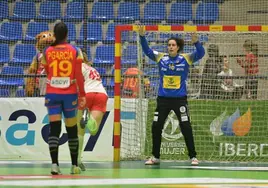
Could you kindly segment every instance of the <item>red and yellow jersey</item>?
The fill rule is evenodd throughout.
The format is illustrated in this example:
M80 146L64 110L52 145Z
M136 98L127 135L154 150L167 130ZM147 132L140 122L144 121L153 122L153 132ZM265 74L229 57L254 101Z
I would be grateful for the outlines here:
M45 49L43 54L42 63L45 67L47 74L47 88L46 92L56 94L71 94L78 93L77 88L77 84L79 87L79 91L83 96L84 92L83 81L82 84L82 90L81 87L81 79L84 80L81 72L81 68L83 57L81 50L70 44L66 43L62 43L55 46L51 46Z

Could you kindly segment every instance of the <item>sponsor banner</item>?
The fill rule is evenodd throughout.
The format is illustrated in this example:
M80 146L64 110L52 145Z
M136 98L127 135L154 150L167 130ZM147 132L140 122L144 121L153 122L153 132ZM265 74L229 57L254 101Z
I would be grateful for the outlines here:
M44 105L44 98L0 98L1 107L0 110L0 138L1 154L0 159L10 159L17 160L15 159L32 160L50 160L49 148L47 143L48 139L49 130L47 110ZM98 134L91 137L87 130L84 140L84 144L83 161L113 161L113 148L112 144L113 134L113 120L114 115L113 111L114 107L113 103L113 99L108 99L107 111L100 126ZM59 160L70 160L70 155L68 146L67 137L64 121L62 121L62 132L60 137Z
M200 100L196 100L192 101L189 101L189 107L192 126L195 140L195 144L199 159L204 160L232 160L237 161L241 160L246 161L267 161L268 155L268 139L267 135L268 129L268 115L267 117L268 106L265 101L254 101L248 100L242 101L216 101L210 100L206 101ZM188 154L184 139L180 129L178 120L173 110L169 115L164 126L162 133L161 155L161 159L166 159L183 160L188 159L187 153ZM153 112L150 112L151 116L147 119L153 120ZM152 125L148 122L147 126L148 128ZM152 104L156 102L149 102ZM182 111L185 109L179 109Z

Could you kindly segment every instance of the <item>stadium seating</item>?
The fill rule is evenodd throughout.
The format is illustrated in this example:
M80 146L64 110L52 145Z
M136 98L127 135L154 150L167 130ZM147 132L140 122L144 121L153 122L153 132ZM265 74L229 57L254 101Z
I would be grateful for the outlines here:
M102 27L101 23L88 23L87 26L87 31L86 40L90 42L95 42L102 41ZM83 42L85 40L84 33L84 25L81 27L80 34L78 42Z
M25 97L26 95L25 90L23 89L18 89L16 92L15 97Z
M8 41L13 42L24 39L23 38L22 25L22 24L18 22L6 22L2 23L0 31L0 41Z
M36 54L36 49L34 45L30 44L17 44L15 47L14 54L12 59L10 63L11 65L18 66L29 66L31 63L33 59L33 58Z
M10 95L10 93L8 89L0 89L0 97L9 97Z
M68 30L68 40L71 41L75 41L76 39L76 28L74 23L67 23L66 21L66 23Z
M10 55L9 48L8 44L0 44L0 64L3 65L1 64L5 64L9 63L10 59Z
M46 21L54 21L61 18L61 7L60 2L56 1L43 1L45 2L41 2L40 7L38 19Z
M96 49L96 53L94 61L94 64L114 64L114 46L110 45L104 45L102 46L98 46Z
M110 42L115 40L114 32L115 28L115 24L114 23L110 23L108 26L108 27L105 39L106 42Z
M170 15L168 17L168 22L171 23L179 23L183 24L193 19L192 16L192 4L190 2L186 2L184 3L173 3L171 6Z
M41 33L40 32L49 30L49 27L47 23L43 22L30 22L28 25L28 27L26 31L26 34L24 40L27 41L34 41L37 34Z
M137 59L138 55L137 50L137 46L135 45L130 45L125 48L127 49L123 49L122 58L121 60L123 64L130 64L134 65L132 64L136 65L137 63Z
M166 19L166 8L165 3L162 3L150 2L146 4L145 3L144 12L144 17L142 21L146 23L154 22L159 22Z
M24 1L20 1L22 2L16 2L15 5L13 12L13 14L10 18L13 20L18 20L25 21L33 19L37 18L36 17L36 7L34 2Z
M84 4L81 0L81 2L74 1L67 3L66 13L63 17L63 20L66 21L71 21L75 22L78 21L82 21L84 18Z
M0 20L1 20L5 19L9 17L9 10L8 3L6 2L0 2Z
M219 16L219 8L217 3L199 3L197 7L196 13L196 17L195 22L197 24L211 24L218 20Z
M120 22L126 22L138 20L140 19L140 10L139 3L137 2L123 2L119 5L117 18L116 20Z
M90 21L106 21L113 20L114 18L114 10L113 3L111 2L95 2L93 5L92 9L92 13L91 16Z
M23 77L16 77L16 75L22 75L24 74L23 69L22 67L18 67L4 66L1 72L0 77L1 75L0 82L0 86L9 86L7 87L13 86L17 87L18 86L22 86L24 85L24 81ZM11 75L10 76L6 76L9 75ZM13 76L14 74L14 77L11 77Z

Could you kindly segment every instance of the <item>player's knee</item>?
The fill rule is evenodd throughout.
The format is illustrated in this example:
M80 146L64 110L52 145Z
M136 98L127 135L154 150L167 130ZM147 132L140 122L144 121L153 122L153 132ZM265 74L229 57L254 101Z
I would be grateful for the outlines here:
M50 122L50 132L49 136L52 136L59 137L59 136L61 132L61 121L53 121L55 122Z
M76 125L77 123L77 118L75 117L71 117L73 118L65 118L65 123L66 127L72 127Z
M54 115L49 115L49 121L52 122L61 121L62 117L61 118L61 114L52 114Z

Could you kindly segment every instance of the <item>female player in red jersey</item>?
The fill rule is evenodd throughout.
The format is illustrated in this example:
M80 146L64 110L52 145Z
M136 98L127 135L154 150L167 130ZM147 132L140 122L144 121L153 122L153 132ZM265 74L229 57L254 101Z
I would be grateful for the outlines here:
M85 100L84 81L81 70L83 58L81 50L74 46L66 42L68 31L66 24L62 22L56 24L54 28L55 42L54 44L44 50L42 59L42 63L46 69L47 77L47 83L45 99L45 105L48 110L50 125L50 130L48 142L52 163L51 174L56 175L61 173L59 167L58 156L59 138L61 131L61 125L62 113L64 114L66 129L68 136L68 140L72 163L71 174L78 174L82 171L78 166L77 162L78 154L78 145L79 147L76 113L78 102L78 94L81 97L81 101L80 105L85 105ZM79 89L79 94L77 89Z

